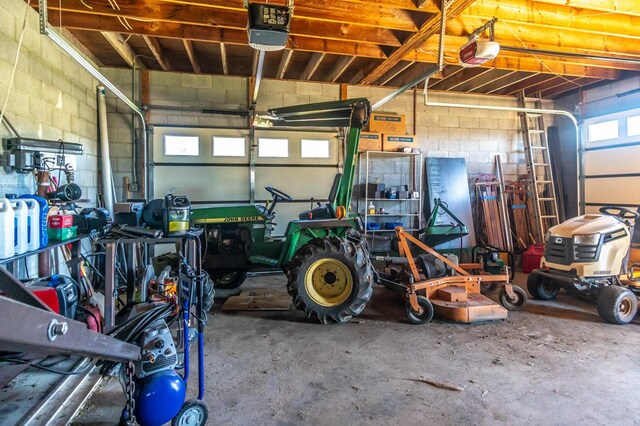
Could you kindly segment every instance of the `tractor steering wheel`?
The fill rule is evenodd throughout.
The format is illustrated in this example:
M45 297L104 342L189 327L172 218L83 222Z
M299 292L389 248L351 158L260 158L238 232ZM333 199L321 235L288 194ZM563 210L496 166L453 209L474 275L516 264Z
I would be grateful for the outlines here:
M281 201L292 202L294 201L292 197L281 191L277 189L270 186L266 186L265 189L266 190L272 195L273 199L274 202Z
M640 218L640 214L633 210L627 208L614 206L604 206L599 209L599 212L604 215L613 216L619 218L621 221L636 220Z

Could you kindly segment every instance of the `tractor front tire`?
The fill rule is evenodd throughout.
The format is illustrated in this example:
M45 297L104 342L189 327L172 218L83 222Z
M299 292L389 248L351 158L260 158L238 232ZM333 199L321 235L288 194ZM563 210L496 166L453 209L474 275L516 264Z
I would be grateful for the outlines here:
M343 323L360 314L371 296L374 273L366 248L349 240L344 240L334 237L328 237L313 240L299 249L291 261L286 265L285 270L288 280L287 289L293 300L294 306L305 313L306 317L324 323Z
M559 293L560 287L557 283L555 283L550 279L539 275L533 272L528 276L527 283L527 288L532 297L535 299L547 301L555 299Z
M597 309L600 316L606 321L610 323L622 325L630 323L634 318L637 313L638 307L638 300L636 295L629 289L616 285L611 285L605 287L601 290L597 300Z
M246 270L239 269L239 270L224 273L218 272L213 273L212 277L215 284L215 288L222 289L234 289L238 288L243 284L246 279L248 274Z

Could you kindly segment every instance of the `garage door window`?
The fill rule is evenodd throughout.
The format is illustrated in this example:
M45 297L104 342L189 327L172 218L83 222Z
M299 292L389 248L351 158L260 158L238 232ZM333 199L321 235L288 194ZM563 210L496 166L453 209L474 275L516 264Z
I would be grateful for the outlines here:
M246 154L245 149L245 139L241 137L219 137L213 136L213 144L212 155L215 157L245 157Z
M588 130L589 142L595 142L608 140L617 139L619 135L618 130L618 120L612 120L588 125Z
M640 115L636 116L632 116L627 118L627 136L636 136L640 135Z
M301 158L329 158L329 140L302 139L301 142Z
M164 138L163 154L166 156L199 156L200 152L199 140L199 136L187 136L169 135L165 135Z
M272 157L281 158L285 158L289 156L289 141L286 139L259 138L258 147L258 156L266 158Z

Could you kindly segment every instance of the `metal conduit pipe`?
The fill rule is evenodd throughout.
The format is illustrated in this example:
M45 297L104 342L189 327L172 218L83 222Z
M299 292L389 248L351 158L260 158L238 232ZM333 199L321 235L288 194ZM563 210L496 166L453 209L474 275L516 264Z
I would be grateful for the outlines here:
M575 127L576 135L575 146L576 144L577 191L578 214L584 214L584 183L583 154L580 139L580 135L578 121L575 116L567 111L561 110L512 107L504 106L493 106L439 102L428 101L427 94L427 89L425 84L424 97L424 106L456 108L483 109L486 110L509 111L525 113L541 114L558 115L568 117Z
M98 102L99 130L101 163L101 177L104 206L109 212L112 218L115 199L113 187L113 178L111 165L108 134L107 117L105 97L105 88L102 86L98 86Z

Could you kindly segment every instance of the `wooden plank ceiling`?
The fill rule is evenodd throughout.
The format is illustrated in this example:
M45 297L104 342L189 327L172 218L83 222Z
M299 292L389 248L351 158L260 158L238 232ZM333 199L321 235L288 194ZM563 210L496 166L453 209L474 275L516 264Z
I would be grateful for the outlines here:
M523 89L529 94L551 99L567 92L605 80L614 80L640 71L640 13L634 0L452 0L449 7L445 41L445 70L429 81L430 88L450 91L509 95ZM398 87L416 77L437 60L441 0L296 0L287 49L266 54L264 76L270 78L332 82ZM137 57L145 68L160 70L247 76L255 72L256 54L247 44L247 14L241 0L50 0L48 17L52 25L66 27L104 66L131 67ZM479 68L463 68L458 65L458 52L470 33L493 17L498 18L494 34L503 48L498 57ZM536 49L534 55L521 49ZM285 0L270 2L284 4Z

